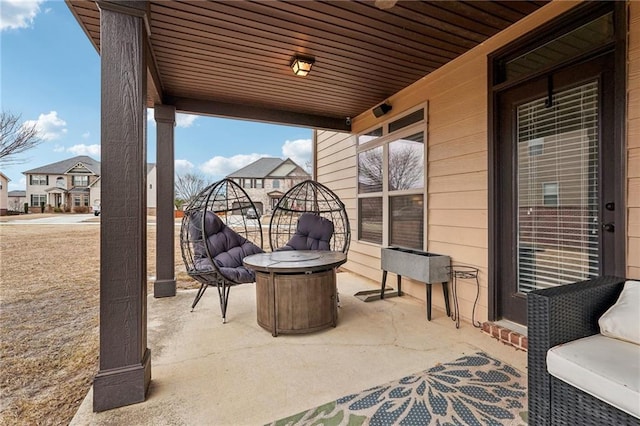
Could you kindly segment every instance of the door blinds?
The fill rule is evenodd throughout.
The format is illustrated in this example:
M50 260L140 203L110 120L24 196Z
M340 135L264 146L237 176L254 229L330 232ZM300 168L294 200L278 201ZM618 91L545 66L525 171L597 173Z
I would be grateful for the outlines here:
M599 274L598 176L598 82L594 81L581 86L556 93L552 97L550 106L547 96L519 106L517 112L517 201L518 291L523 292L575 282Z

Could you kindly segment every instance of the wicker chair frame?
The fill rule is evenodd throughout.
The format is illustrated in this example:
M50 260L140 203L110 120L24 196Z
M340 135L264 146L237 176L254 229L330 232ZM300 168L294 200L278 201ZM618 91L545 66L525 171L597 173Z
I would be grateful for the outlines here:
M205 243L205 216L207 212L215 213L222 221L226 225L238 234L262 249L263 245L262 225L259 219L247 219L247 212L251 211L258 213L256 207L247 194L237 183L230 179L224 179L210 185L199 193L187 206L182 220L180 234L180 244L182 256L188 275L197 280L201 285L191 307L192 312L209 286L215 286L218 291L223 321L226 322L226 313L230 288L235 285L242 284L224 276L213 258L216 255L210 252L209 245ZM196 252L196 247L205 247L211 267L204 269L198 266L200 260ZM194 228L201 231L195 233L191 232Z
M350 226L345 206L335 193L325 186L313 180L305 180L289 189L279 201L272 213L269 230L270 247L272 251L284 246L295 233L298 220L303 213L313 213L331 221L334 226L334 232L329 244L332 251L347 253L350 244L351 234Z
M598 319L607 309L615 303L624 286L626 279L617 277L600 277L582 282L530 292L527 297L528 311L528 366L529 408L528 421L531 426L546 425L591 425L595 426L608 425L640 425L640 420L550 375L547 371L546 359L547 351L554 346L599 333Z

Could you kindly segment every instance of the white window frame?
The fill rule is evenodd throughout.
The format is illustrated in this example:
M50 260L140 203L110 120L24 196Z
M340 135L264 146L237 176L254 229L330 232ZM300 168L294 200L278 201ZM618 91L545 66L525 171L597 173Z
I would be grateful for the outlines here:
M89 184L89 176L87 175L72 175L72 185L75 187L87 187ZM80 182L80 184L77 184L78 180L82 181L86 180L86 184L83 183L85 182Z
M426 103L408 110L404 114L393 117L383 123L378 123L356 136L356 168L355 185L357 197L356 207L357 211L356 238L359 243L383 247L390 246L390 197L405 195L423 195L423 235L422 250L426 251L428 238L427 231L427 175L428 111ZM389 191L388 172L388 161L389 147L391 143L419 132L423 132L423 188ZM381 192L359 193L359 154L379 146L383 147L383 174L382 179L383 187ZM360 237L360 199L369 198L379 198L382 197L382 244L363 240ZM415 112L423 108L423 120L409 125L390 134L389 130L389 124ZM381 127L383 135L360 143L360 137Z
M544 151L544 137L540 137L538 138L532 139L527 142L529 155L530 157L543 155Z
M40 186L47 185L47 176L45 175L39 174L37 175L33 174L35 175L31 175L31 180L30 178L31 185L38 185Z
M559 182L546 182L542 184L542 205L546 207L557 207L560 205L559 192ZM555 203L547 203L547 197L555 197ZM555 191L548 191L548 189L555 189Z
M48 202L46 194L31 194L30 200L32 208L33 207L40 207L41 204L44 200L45 206ZM34 203L34 198L37 197L39 201L36 203Z

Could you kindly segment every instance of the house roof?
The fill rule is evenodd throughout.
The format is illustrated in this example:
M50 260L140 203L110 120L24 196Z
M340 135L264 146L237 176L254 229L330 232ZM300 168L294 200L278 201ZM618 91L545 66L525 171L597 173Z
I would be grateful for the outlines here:
M135 2L116 2L119 8L131 7L136 14L145 13L149 32L149 75L147 91L147 106L158 104L174 105L178 111L296 125L323 129L350 130L345 117L358 117L413 83L545 5L548 1L405 1L382 0L350 1L178 1L151 0ZM68 6L98 52L100 48L100 11L95 0L67 0ZM315 62L308 77L296 77L289 66L295 54L314 57Z
M270 157L263 157L244 167L228 175L227 178L263 178L271 176L284 177L297 168L302 168L289 158L285 159ZM278 174L273 175L277 170Z
M281 198L284 194L283 192L275 190L275 191L268 192L267 195L271 198Z
M50 193L60 193L65 194L69 192L66 188L58 187L54 186L46 189L45 188L45 192Z
M68 192L72 194L86 194L90 193L90 189L87 187L72 187Z
M81 162L84 166L89 170L95 174L100 176L100 162L88 156L78 156L60 161L22 172L24 174L64 174Z
M14 191L9 191L8 194L9 197L26 197L26 191L24 190L12 190Z
M46 165L33 169L22 172L24 174L65 174L79 163L83 164L86 168L98 176L100 176L101 166L100 162L88 156L78 156ZM155 163L147 163L147 174L151 172L156 165Z

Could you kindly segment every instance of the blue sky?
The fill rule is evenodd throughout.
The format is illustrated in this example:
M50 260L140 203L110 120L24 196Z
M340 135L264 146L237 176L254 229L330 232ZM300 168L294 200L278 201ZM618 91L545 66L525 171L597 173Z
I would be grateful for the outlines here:
M10 178L9 190L25 190L24 171L78 155L88 155L100 161L100 57L63 1L0 0L0 101L3 111L21 116L21 121L36 124L44 141L37 147L11 158L23 162L16 164L0 164L0 171ZM237 120L178 114L175 135L176 173L196 172L213 182L263 156L290 157L303 167L310 162L312 130L308 129ZM154 110L148 109L148 162L155 162L155 124L152 119Z

